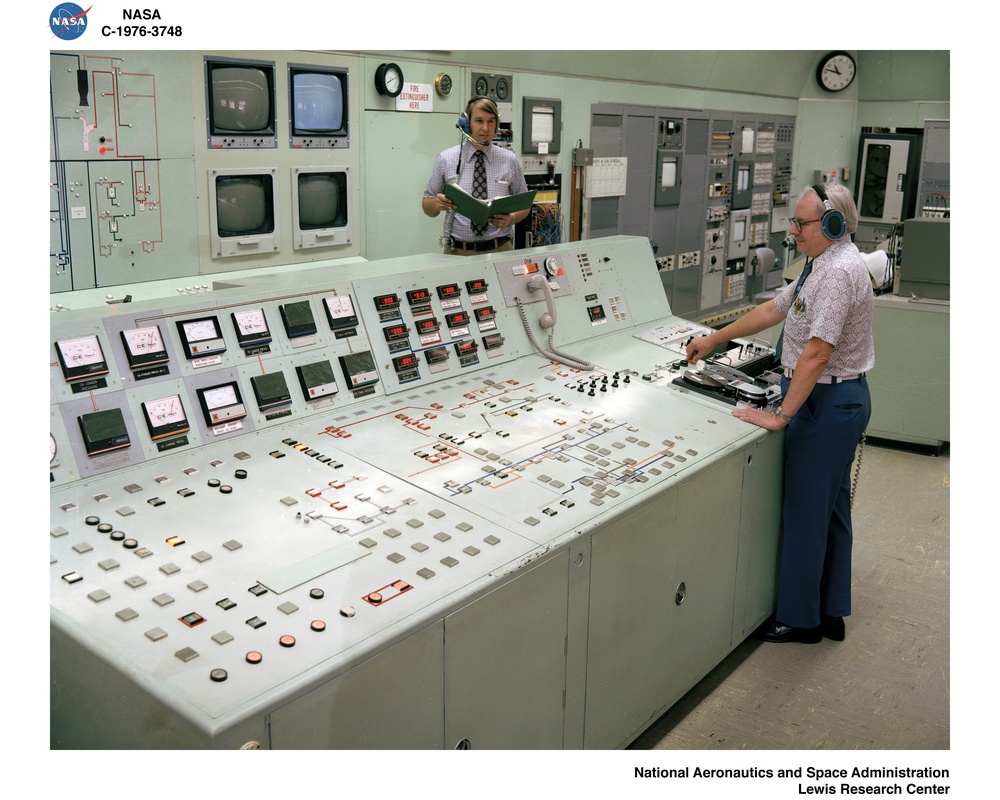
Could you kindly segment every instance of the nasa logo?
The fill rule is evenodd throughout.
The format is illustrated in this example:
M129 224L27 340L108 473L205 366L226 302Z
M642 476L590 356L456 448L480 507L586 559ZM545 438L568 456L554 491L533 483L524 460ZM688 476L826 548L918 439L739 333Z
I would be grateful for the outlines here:
M93 6L85 10L73 3L64 3L53 9L49 16L50 22L50 29L55 37L65 41L70 41L78 38L87 30L87 15Z

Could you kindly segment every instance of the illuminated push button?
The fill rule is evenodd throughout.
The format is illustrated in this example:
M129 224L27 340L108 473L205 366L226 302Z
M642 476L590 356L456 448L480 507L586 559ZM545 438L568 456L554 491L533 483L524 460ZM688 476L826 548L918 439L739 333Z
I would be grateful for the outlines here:
M124 548L133 550L138 547L138 540L131 538L127 538L122 541L122 545Z
M223 682L228 678L228 674L226 670L219 668L211 670L209 678L214 682Z
M366 598L369 602L376 605L382 602L383 596L378 592L371 592Z
M89 526L97 526L100 522L100 518L96 516L89 516L85 518L85 524Z
M349 618L354 617L356 612L353 606L348 605L344 606L340 609L340 614L344 617Z
M212 478L207 481L207 485L211 488L217 488L221 485L221 481L216 478Z
M237 469L234 474L236 479L242 480L247 478L247 471L243 469Z
M98 532L103 533L109 533L113 530L113 526L109 523L102 523L97 526Z
M124 532L116 530L117 531L111 531L110 538L112 541L121 542L126 539Z
M289 648L294 646L296 642L294 636L288 635L283 635L279 637L279 644L283 647Z
M255 651L251 651L246 654L245 659L248 663L253 664L259 664L263 659L262 653Z
M310 628L315 632L321 632L325 631L326 627L326 623L322 620L313 620L310 624Z
M219 491L223 494L231 494L233 490L231 486L227 485L223 485L219 487Z
M320 588L314 588L309 591L310 598L315 599L322 599L325 595L324 591Z

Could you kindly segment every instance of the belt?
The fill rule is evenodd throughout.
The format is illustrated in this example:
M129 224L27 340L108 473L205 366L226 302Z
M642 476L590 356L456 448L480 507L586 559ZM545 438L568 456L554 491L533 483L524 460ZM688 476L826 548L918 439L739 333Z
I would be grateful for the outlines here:
M455 249L478 252L491 251L500 248L512 240L507 236L483 241L467 242L454 240L453 245Z
M838 384L844 382L856 380L865 376L866 372L858 374L841 376L823 375L818 378L817 383L822 384ZM794 371L791 367L783 367L783 372L785 377L791 379Z

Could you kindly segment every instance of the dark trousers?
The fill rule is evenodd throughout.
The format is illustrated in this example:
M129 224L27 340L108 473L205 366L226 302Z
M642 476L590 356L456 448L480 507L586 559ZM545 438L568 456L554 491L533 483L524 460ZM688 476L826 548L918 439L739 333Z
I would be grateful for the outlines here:
M784 478L783 524L784 528L776 621L793 627L810 628L820 625L820 616L848 616L851 612L851 556L853 537L850 506L851 472L857 445L870 419L871 403L866 377L837 384L818 384L786 428ZM781 390L787 391L789 380L784 378Z

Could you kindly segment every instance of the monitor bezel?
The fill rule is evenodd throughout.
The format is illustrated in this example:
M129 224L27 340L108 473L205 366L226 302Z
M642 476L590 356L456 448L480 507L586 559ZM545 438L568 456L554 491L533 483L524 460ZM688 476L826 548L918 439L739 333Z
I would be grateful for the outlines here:
M350 80L349 69L345 67L296 63L288 63L287 70L289 105L288 110L289 146L294 149L345 149L350 147ZM344 112L344 123L340 131L328 133L306 133L297 130L294 125L295 113L295 100L294 79L296 74L315 73L335 76L340 78L343 91Z
M210 169L208 175L211 258L224 258L236 256L270 255L279 251L281 239L280 206L278 193L277 170L272 168L237 168L235 169ZM273 213L273 226L272 231L234 236L223 236L219 234L217 186L217 179L221 177L248 177L257 175L270 177L271 189L271 202Z
M204 56L205 110L208 148L213 149L277 149L278 128L277 123L276 62L256 59L244 59L215 56ZM213 102L212 73L216 67L246 67L257 68L264 72L267 79L269 92L269 123L267 127L251 132L234 133L230 131L222 132L216 128Z
M331 165L327 166L316 166L296 167L291 169L291 185L293 246L297 250L344 246L352 244L353 237L352 222L354 205L352 195L353 190L350 167L345 165ZM340 174L344 175L346 222L341 226L303 229L300 224L299 201L299 193L298 189L300 176L312 174Z

